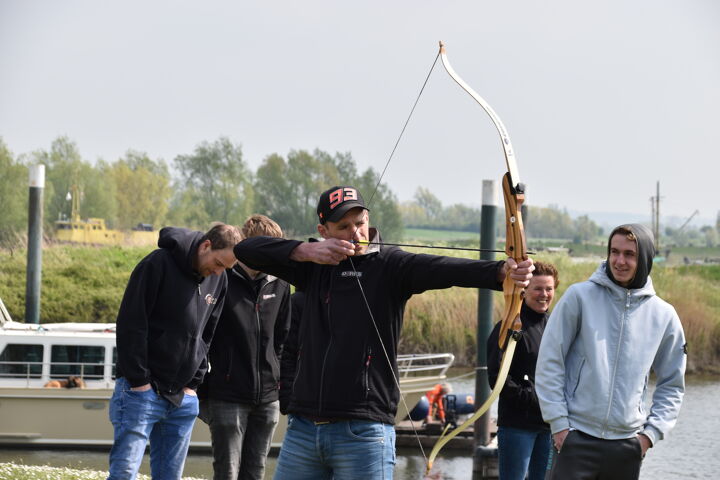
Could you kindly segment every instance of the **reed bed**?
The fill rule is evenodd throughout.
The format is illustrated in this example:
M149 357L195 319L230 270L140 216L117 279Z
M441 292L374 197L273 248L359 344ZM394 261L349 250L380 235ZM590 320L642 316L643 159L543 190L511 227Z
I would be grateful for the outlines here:
M659 296L674 306L684 326L689 351L688 358L688 371L720 373L720 266L698 266L666 267L657 264L652 271L654 286ZM408 302L400 346L401 353L450 352L455 353L457 366L475 366L477 347L476 337L477 319L477 289L451 288L446 290L426 292L415 296ZM602 259L598 258L594 261L576 261L566 256L554 255L539 256L534 259L554 263L560 272L560 285L555 299L556 303L569 285L588 279ZM499 321L504 301L500 292L494 295L495 302L493 323ZM417 253L435 253L418 249Z

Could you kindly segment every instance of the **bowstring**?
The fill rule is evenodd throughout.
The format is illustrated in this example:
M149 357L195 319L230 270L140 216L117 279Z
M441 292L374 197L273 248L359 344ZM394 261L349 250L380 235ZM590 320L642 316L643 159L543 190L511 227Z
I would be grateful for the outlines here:
M417 106L427 84L440 56L439 52L435 58L425 79L407 118L389 156L379 177L372 194L368 202L368 206L370 206L385 174L402 138L412 116Z
M416 428L414 422L410 416L410 411L401 390L399 381L395 373L395 369L382 338L379 328L375 319L361 283L360 278L355 267L352 257L348 257L353 270L364 302L383 351L386 360L389 366L402 403L409 418L412 429L417 442L426 464L428 459L421 442ZM408 116L379 177L368 202L368 211L378 190L384 176L404 134L408 125L440 56L439 52L435 58L415 100ZM352 236L360 228L356 226Z
M356 273L355 277L357 281L362 297L367 309L384 354L386 360L391 372L399 393L400 399L410 420L410 423L415 437L426 464L428 463L428 459L421 442L415 425L415 421L410 417L410 411L404 396L402 394L400 384L393 367L393 363L390 358L385 345L382 339L381 334L366 296L352 258L353 257L348 257L349 260L354 272Z

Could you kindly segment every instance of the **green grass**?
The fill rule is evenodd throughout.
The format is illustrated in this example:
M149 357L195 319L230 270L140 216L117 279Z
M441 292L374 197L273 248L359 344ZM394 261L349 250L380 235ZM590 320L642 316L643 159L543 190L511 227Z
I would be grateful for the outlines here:
M689 349L688 366L689 370L717 370L720 363L720 280L720 266L692 265L694 266L670 267L653 269L652 274L655 288L662 298L674 306L683 323Z
M716 247L685 246L687 247L668 247L671 252L671 255L689 256L691 258L711 258L720 259L720 248ZM661 245L660 250L665 255L666 247Z
M130 274L136 265L153 247L90 247L61 245L43 248L43 267L41 285L41 323L62 322L114 322ZM22 322L25 314L26 251L18 250L13 253L0 250L0 295L13 318Z
M720 265L691 265L685 266L676 267L676 270L681 274L690 274L704 279L710 282L720 282Z
M404 230L404 243L422 242L435 244L437 242L441 242L445 245L449 245L453 242L467 242L472 241L479 245L479 233L475 232L444 230L437 230L410 228Z

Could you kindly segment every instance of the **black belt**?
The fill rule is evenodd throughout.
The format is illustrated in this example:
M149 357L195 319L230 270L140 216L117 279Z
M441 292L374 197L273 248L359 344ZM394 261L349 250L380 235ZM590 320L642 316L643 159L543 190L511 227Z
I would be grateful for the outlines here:
M324 425L339 422L344 421L344 419L335 418L319 417L312 416L302 415L302 417L312 422L316 425Z

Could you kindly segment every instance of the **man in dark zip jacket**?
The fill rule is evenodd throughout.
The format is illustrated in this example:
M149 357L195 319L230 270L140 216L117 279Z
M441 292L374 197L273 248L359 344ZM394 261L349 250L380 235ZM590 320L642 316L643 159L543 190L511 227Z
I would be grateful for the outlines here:
M548 320L550 306L559 283L557 270L551 263L535 262L533 276L525 292L521 310L522 334L515 351L507 378L499 398L497 423L498 431L499 477L504 480L543 480L547 472L551 445L550 426L543 420L535 388L535 376L537 359L543 333ZM491 387L495 387L503 355L498 344L501 323L497 322L487 341L488 380Z
M212 438L214 480L262 480L273 433L279 420L278 386L280 377L280 358L282 347L290 325L290 288L286 281L249 268L240 262L227 272L228 288L224 306L210 350L210 370L199 390L201 417L209 424ZM263 215L253 215L244 224L241 231L243 238L265 235L282 238L282 230L274 221Z
M135 479L147 444L150 439L151 472L154 479L180 479L195 418L198 412L198 401L195 392L207 369L207 352L222 308L227 285L225 270L236 263L231 247L241 238L235 227L219 223L205 234L180 228L166 227L160 231L158 249L152 252L139 263L131 274L117 317L117 377L109 413L114 429L114 442L110 454L109 479Z
M380 247L377 232L369 227L368 212L361 195L354 187L339 186L322 193L318 204L319 232L325 241L308 243L264 237L246 239L235 247L236 257L248 266L283 278L304 292L305 296L298 336L296 371L288 408L289 423L275 475L276 479L354 478L392 478L395 460L393 424L399 400L396 357L405 304L412 295L426 290L459 286L501 289L507 270L518 284L526 286L533 268L531 259L521 263L481 261L408 253L396 248Z

